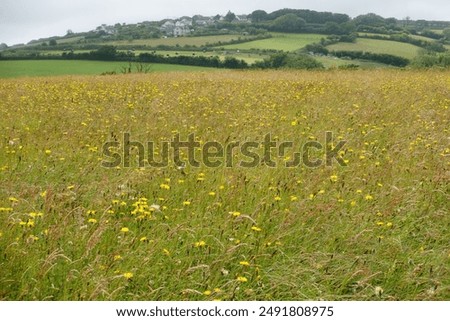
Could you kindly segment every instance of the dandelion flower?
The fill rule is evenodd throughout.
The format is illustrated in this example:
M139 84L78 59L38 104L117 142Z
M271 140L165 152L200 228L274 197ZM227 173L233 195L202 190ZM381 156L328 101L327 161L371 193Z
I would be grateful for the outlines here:
M212 291L208 290L207 290L202 293L206 296L210 296L212 293Z
M368 194L365 196L365 199L369 201L372 200L373 200L373 196L372 196Z
M238 276L236 280L239 282L244 283L248 282L248 279L247 278L242 276Z
M234 217L238 217L242 214L240 212L234 211L233 212L229 212L229 214L230 214Z
M94 224L98 222L96 219L92 218L91 217L88 221L88 223Z
M262 229L256 226L253 226L251 229L256 232L258 232L262 231Z
M337 182L338 180L338 176L336 175L332 175L331 177L330 175L330 180L333 182Z
M247 261L242 261L238 263L242 266L246 266L246 267L250 266L250 263Z
M202 247L205 247L206 246L206 242L202 240L203 241L195 242L194 245L196 248Z
M188 206L192 204L191 203L190 201L184 201L183 204L184 206Z
M122 227L120 231L123 233L128 233L129 232L129 228L125 227Z
M123 277L128 280L132 279L134 275L134 274L130 272L127 272L123 274Z

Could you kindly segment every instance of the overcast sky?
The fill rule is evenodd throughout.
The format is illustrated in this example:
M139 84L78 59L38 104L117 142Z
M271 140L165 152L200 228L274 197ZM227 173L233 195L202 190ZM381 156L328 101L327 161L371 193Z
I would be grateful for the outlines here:
M160 20L166 18L173 18L185 15L191 16L197 14L207 15L226 14L228 9L237 14L247 14L257 9L262 9L269 12L284 8L307 9L348 14L352 17L362 14L372 12L387 17L403 18L408 16L415 20L421 19L436 20L450 20L450 0L373 0L369 1L361 0L257 0L250 1L240 0L187 0L183 1L167 0L23 0L0 0L0 43L4 42L10 45L20 43L25 43L31 40L56 35L64 35L68 29L78 32L89 31L102 24L129 23L134 23L147 20Z

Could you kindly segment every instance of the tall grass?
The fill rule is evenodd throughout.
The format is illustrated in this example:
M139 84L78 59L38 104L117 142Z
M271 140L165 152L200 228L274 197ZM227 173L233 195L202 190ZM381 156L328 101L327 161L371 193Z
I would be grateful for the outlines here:
M0 80L0 280L0 298L6 300L378 300L448 300L450 263L448 190L449 172L449 72L402 72L385 70L348 72L235 72L131 75L107 77L64 77ZM122 141L123 132L131 133L133 140L161 142L178 133L185 139L192 132L203 142L261 141L268 132L279 142L291 140L299 144L313 140L325 144L325 131L332 131L336 140L347 140L341 155L347 166L284 168L281 164L293 157L291 149L286 155L272 155L279 166L271 168L261 164L253 168L231 167L209 168L205 166L180 168L171 162L167 168L138 167L134 161L131 167L102 168L102 145L108 141ZM246 157L236 153L235 163ZM324 152L318 150L314 155L320 159Z

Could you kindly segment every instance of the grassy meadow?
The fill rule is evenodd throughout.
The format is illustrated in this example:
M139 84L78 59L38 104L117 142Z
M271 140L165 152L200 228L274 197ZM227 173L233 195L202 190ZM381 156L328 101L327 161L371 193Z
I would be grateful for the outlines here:
M252 36L236 35L213 35L209 36L187 37L173 37L165 38L143 39L112 41L105 42L105 44L118 46L125 45L144 45L154 47L163 45L166 46L186 46L184 45L193 46L203 46L212 44L220 42L228 42L234 40L242 39L243 40L248 39L252 39Z
M129 64L125 62L83 61L75 60L16 60L14 61L0 61L0 78L4 78L48 76L75 75L98 75L109 72L121 73L123 67L128 68ZM201 67L166 64L150 64L149 71L154 72L183 71L211 71L211 68Z
M226 45L220 47L225 49L246 50L256 49L263 50L273 50L294 51L302 48L311 43L319 42L323 35L315 34L300 34L278 33L273 33L271 38L251 41L239 44Z
M411 44L385 40L358 38L355 43L337 43L326 47L330 50L334 50L359 51L369 52L383 54L389 54L406 58L412 59L418 55L420 48Z
M450 295L449 138L450 72L422 72L387 70L369 71L279 72L152 73L144 75L88 76L0 79L0 268L0 300L450 300ZM296 158L292 149L272 155L276 167L260 163L249 169L238 164L249 157L234 153L231 167L180 166L170 161L167 167L138 166L139 148L131 149L131 166L104 167L103 145L107 142L118 142L115 153L123 149L123 133L130 133L133 141L156 142L155 159L164 152L158 143L179 134L183 141L193 132L199 142L262 142L268 132L276 142L293 141L297 147L314 140L331 150L341 139L347 142L338 154L345 167L334 160L331 166L286 168L283 163ZM317 159L325 157L325 147L314 151L312 156ZM324 134L331 131L335 139L327 144ZM188 154L182 150L181 157L186 160Z

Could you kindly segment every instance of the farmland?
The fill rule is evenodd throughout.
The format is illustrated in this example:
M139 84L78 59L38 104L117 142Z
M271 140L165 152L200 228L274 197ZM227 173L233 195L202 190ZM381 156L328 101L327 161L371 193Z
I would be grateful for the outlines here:
M40 60L36 61L32 60L27 60L23 61L0 61L0 78L8 78L30 76L30 77L41 76L76 75L98 75L109 72L121 73L124 68L128 68L128 63L124 62L112 62L90 61L75 61L53 60ZM182 71L211 71L211 68L198 67L192 66L171 65L165 64L152 64L148 66L148 71L153 72ZM134 65L132 68L134 72Z
M412 71L376 70L371 71L288 72L284 71L193 73L157 73L134 75L0 79L0 245L0 300L448 300L450 296L450 259L448 201L450 75L448 71ZM202 147L191 150L200 164L191 163L192 157L183 147L179 154L185 166L170 158L165 166L150 165L165 155L162 143L178 135L184 141L193 133L200 146L212 141L223 145L264 142L269 133L274 144L291 141L296 148L312 142L316 148L301 157L302 162L293 167L285 165L296 159L293 148L269 152L249 166L242 166L261 151L262 144L257 144L250 154L234 153L223 163L218 152L208 162ZM306 160L321 161L344 141L331 163L313 166ZM110 166L113 153L123 160ZM125 143L127 132L134 144ZM155 149L150 152L147 142L153 142ZM332 141L326 140L327 132L332 132ZM139 142L146 148L142 154Z
M188 37L177 37L154 39L125 40L123 41L109 41L104 44L119 46L127 45L125 46L141 46L143 45L151 47L164 46L169 46L173 47L178 46L180 47L185 46L202 46L209 45L214 43L223 42L227 42L240 39L243 40L247 39L251 40L253 38L250 36L236 35L214 35L212 36Z
M406 58L411 59L415 57L418 53L420 49L419 47L406 43L402 43L393 41L384 40L366 39L360 38L354 43L340 43L331 45L327 47L330 50L360 51L376 53L381 53L389 54Z
M237 44L222 46L220 48L240 50L249 50L253 49L266 50L273 50L294 51L302 48L307 45L315 42L319 42L323 35L315 34L299 34L277 33L273 33L272 38L260 40L256 40L247 42L241 44Z

